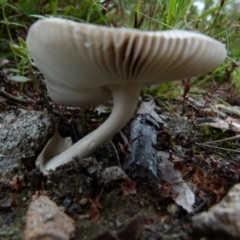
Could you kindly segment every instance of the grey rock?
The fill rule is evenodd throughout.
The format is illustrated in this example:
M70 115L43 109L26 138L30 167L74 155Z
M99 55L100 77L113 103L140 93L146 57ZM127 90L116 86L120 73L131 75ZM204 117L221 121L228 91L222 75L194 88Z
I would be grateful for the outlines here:
M220 202L214 206L210 208L207 212L203 212L193 217L192 220L193 227L196 233L200 234L203 236L220 236L225 238L223 239L240 239L240 184L236 184Z
M36 157L43 148L49 138L53 133L53 122L51 116L45 112L36 111L30 110L19 109L15 111L0 114L0 174L4 173L9 170L22 165L22 163L27 164L33 165Z

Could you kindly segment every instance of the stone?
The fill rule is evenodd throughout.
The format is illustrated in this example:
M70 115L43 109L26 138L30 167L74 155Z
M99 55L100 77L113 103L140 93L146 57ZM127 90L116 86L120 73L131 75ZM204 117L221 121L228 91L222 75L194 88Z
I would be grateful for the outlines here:
M196 215L192 218L192 223L194 230L198 235L200 234L203 236L212 236L216 237L217 236L224 237L224 239L240 239L240 184L236 184L235 186L231 188L227 195L217 204L210 208L207 212L203 212Z
M64 213L60 210L58 206L46 196L41 196L37 199L32 201L28 209L26 216L26 227L24 233L24 240L40 240L44 239L55 240L67 240L72 238L75 234L75 230L74 221Z
M20 109L10 112L0 114L0 175L16 167L18 167L24 164L34 165L37 156L43 148L49 138L53 134L53 130L54 130L52 117L46 112L42 111L38 111Z

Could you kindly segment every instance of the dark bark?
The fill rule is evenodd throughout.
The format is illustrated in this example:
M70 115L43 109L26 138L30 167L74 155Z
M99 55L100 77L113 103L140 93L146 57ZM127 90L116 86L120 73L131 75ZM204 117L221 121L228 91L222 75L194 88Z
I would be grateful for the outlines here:
M130 129L130 148L131 150L126 159L124 169L129 176L135 178L139 177L140 178L145 178L153 180L154 179L158 179L157 170L157 151L155 148L157 141L157 130L159 125L153 117L148 114L140 114L132 121Z

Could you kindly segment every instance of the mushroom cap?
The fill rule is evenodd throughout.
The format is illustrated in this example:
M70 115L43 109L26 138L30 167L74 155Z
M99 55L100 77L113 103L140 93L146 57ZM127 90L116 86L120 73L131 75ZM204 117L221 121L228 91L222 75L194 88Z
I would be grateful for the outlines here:
M71 105L81 106L98 104L110 98L112 93L108 90L107 86L111 84L119 84L127 82L141 82L148 85L197 76L213 69L223 62L226 56L226 50L224 44L210 37L197 33L179 30L147 32L143 31L108 27L79 23L70 20L54 18L40 20L33 24L30 29L27 38L27 43L29 51L39 70L43 73L47 83L47 87L50 97L56 102Z

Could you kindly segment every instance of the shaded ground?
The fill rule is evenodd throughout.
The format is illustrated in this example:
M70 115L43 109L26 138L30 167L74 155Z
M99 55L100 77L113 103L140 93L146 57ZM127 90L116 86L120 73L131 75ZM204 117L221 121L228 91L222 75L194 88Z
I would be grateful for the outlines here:
M193 213L188 213L174 203L172 187L175 183L160 180L152 181L145 179L117 178L116 180L102 181L100 169L118 165L116 153L111 144L107 143L96 152L94 156L97 161L91 160L87 167L82 164L80 159L59 168L46 178L36 169L24 169L24 166L15 168L1 176L0 183L0 239L22 239L27 208L32 199L36 199L40 195L47 195L52 200L68 215L75 220L76 232L74 239L91 239L106 231L116 232L128 225L134 215L138 214L139 221L132 223L131 230L138 232L134 239L199 239L194 233L191 224L191 216L208 208L216 203L226 194L230 187L239 182L240 154L234 151L239 149L239 139L221 142L216 146L230 149L219 149L199 144L237 135L235 131L230 128L223 130L207 125L196 128L196 123L203 122L216 122L221 111L221 121L230 116L234 119L238 119L239 114L233 111L229 113L222 109L215 110L216 105L213 101L204 107L195 105L196 101L185 100L184 110L185 112L182 116L182 99L171 103L176 111L170 113L161 109L160 114L164 116L166 125L159 130L157 145L159 163L165 158L174 164L174 169L180 172L184 180L193 191L196 198ZM99 116L88 116L89 122L88 128L93 128L102 121L100 116L106 117L107 113ZM112 142L117 149L122 164L127 157L119 147L120 139L115 137ZM68 136L72 129L66 124L64 134ZM129 126L125 127L124 134L128 136ZM123 236L129 236L128 230L123 230ZM198 104L205 104L205 100L198 100Z
M50 136L44 135L38 143L38 148L29 152L32 141L25 140L20 142L23 153L28 157L15 159L13 154L3 158L0 151L0 161L9 164L10 171L6 172L0 163L0 239L23 239L23 233L26 226L26 213L30 203L41 195L47 195L64 212L75 221L76 231L74 239L151 239L221 239L216 236L207 237L208 232L202 233L202 237L192 228L192 216L200 212L207 210L222 199L233 185L240 182L240 164L239 139L226 140L222 142L212 143L210 142L235 136L239 134L240 128L238 124L240 113L238 107L240 103L238 95L228 86L234 67L233 63L224 73L208 77L213 86L208 88L202 96L197 89L192 90L187 81L179 86L183 94L178 93L179 99L161 101L156 96L156 92L147 92L155 98L158 108L158 114L164 117L166 125L158 129L157 145L153 147L158 151L157 162L161 163L167 160L173 164L175 170L180 173L184 181L195 194L194 212L189 213L174 203L177 196L173 192L173 187L180 183L174 181L139 179L117 177L115 180L111 179L107 182L102 181L101 173L108 167L119 165L113 144L116 148L122 166L126 158L127 146L117 135L112 139L113 145L108 142L93 155L94 159L87 167L82 165L82 160L78 160L60 168L46 177L34 166L35 159L40 151L39 146L43 147L45 142ZM33 89L32 82L25 83L20 91L20 84L9 80L15 74L7 70L11 68L16 69L15 63L10 59L0 59L0 109L3 114L14 113L21 109L40 111L42 116L47 111L53 119L53 125L63 122L60 128L63 136L72 136L76 140L78 135L83 136L100 125L109 114L104 111L99 115L91 108L86 108L81 110L63 107L47 101L45 84L40 73L34 70L38 92ZM25 38L27 27L23 31L18 29L12 34ZM72 130L71 120L76 121L79 134ZM130 125L123 130L124 135L129 138ZM135 18L137 24L141 25L144 18L140 19ZM161 7L158 15L169 17L167 13L163 15ZM40 11L46 11L45 0ZM225 107L218 105L222 100L226 102ZM15 129L16 134L20 134L21 126ZM232 21L226 23L237 30ZM106 231L110 231L104 237L99 235ZM32 78L32 73L26 71L26 75ZM187 98L192 95L199 96L194 99ZM213 78L223 83L215 83ZM227 103L234 107L226 108ZM2 125L2 118L0 118L0 129ZM53 135L53 129L47 133ZM1 134L1 142L5 140ZM45 124L38 123L40 127ZM15 164L12 168L10 162ZM84 14L90 14L87 10ZM107 108L112 105L106 104Z

